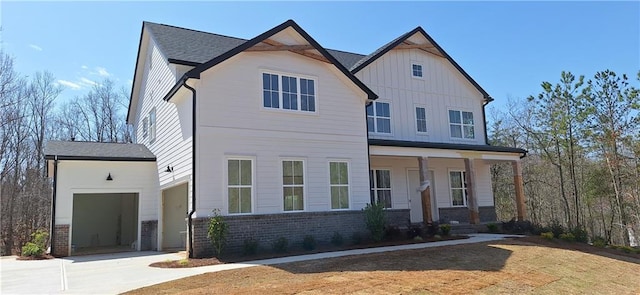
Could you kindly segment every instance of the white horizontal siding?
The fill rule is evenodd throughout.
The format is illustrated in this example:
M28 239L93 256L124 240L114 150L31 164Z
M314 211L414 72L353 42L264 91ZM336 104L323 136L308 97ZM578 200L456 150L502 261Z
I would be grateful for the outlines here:
M484 126L482 114L482 94L454 67L445 59L417 49L409 50L391 50L355 75L380 96L380 101L390 101L392 110L392 136L371 133L371 138L417 141L440 142L451 142L475 144L484 144ZM451 138L449 132L448 109L470 111L474 113L475 140L463 140ZM427 123L427 134L418 134L416 129L415 114L415 104L426 107ZM412 78L411 68L413 62L423 65L423 78Z

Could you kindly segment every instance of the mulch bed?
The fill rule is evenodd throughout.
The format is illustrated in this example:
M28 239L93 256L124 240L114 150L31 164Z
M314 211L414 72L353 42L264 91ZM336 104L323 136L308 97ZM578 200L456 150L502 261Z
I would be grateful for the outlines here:
M292 248L287 252L283 253L265 252L260 252L253 255L231 254L224 255L220 258L187 258L180 260L172 260L157 262L150 264L151 267L166 268L185 268L205 266L249 261L292 256L338 251L381 247L425 243L450 240L467 239L469 236L459 235L454 236L444 236L439 238L429 237L419 241L411 239L403 239L399 238L377 242L370 241L355 245L344 245L340 246L328 245L319 245L315 250L306 250L298 248Z
M48 254L43 254L45 255L37 256L19 256L15 259L18 260L28 261L33 260L46 260L55 258L55 257Z
M640 254L632 253L628 253L620 249L615 249L606 247L602 248L587 244L578 242L570 242L558 239L551 240L543 238L540 236L528 236L520 239L519 240L541 245L548 247L555 248L560 248L595 254L605 254L636 258L636 259L640 258Z

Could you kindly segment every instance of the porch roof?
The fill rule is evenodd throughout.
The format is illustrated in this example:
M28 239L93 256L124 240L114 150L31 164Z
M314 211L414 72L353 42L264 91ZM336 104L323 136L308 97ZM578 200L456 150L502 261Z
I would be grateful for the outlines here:
M156 161L156 156L145 146L141 144L123 143L81 142L83 141L50 141L46 143L44 152L46 160L80 160L103 161Z
M426 142L405 141L395 140L369 139L368 141L369 145L376 146L408 147L415 148L423 148L440 149L453 150L476 151L494 152L515 153L522 154L523 158L527 154L527 150L519 148L485 145L462 144L450 143Z

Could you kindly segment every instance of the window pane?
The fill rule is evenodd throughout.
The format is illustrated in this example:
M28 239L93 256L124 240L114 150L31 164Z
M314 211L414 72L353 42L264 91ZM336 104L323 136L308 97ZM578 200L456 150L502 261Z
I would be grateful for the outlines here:
M348 187L344 186L340 186L342 187L339 187L340 195L340 208L345 209L349 208L349 202Z
M340 205L340 187L331 187L331 208L333 209L337 209L341 208Z
M391 191L389 190L379 190L378 193L378 202L384 204L384 208L391 208Z
M297 110L297 78L294 77L282 76L282 83L283 105L283 109L292 109Z
M416 117L417 131L420 132L426 132L426 113L425 108L419 107L417 107L416 110Z
M251 213L251 188L241 188L240 191L241 200L240 201L240 212L243 213Z
M376 116L381 117L385 117L389 118L390 116L389 103L380 103L376 102Z
M304 184L303 167L303 162L301 161L293 161L294 182L294 184L300 185Z
M282 162L283 174L283 184L286 185L292 185L293 183L293 165L291 161L284 161Z
M236 188L228 188L228 195L229 209L229 213L240 213L239 202L239 197L240 189Z
M294 207L293 205L294 210L303 210L304 208L304 201L303 191L304 191L303 187L295 187L294 190Z
M472 139L475 138L474 127L472 126L465 126L463 127L464 131L464 138Z
M315 95L315 89L314 80L307 80L307 90L309 95Z
M473 117L473 113L471 112L462 112L463 123L465 124L472 125L474 124Z
M280 90L279 89L278 84L278 75L270 75L271 81L271 90L276 91Z
M349 183L348 176L348 167L347 163L343 162L337 164L340 169L340 184L347 184Z
M391 187L390 182L391 184L390 175L390 171L388 170L376 170L376 180L377 188L389 188Z
M340 182L339 168L338 165L340 163L334 162L330 162L330 184L339 184Z
M373 116L374 114L373 107L373 103L372 103L366 106L366 114L369 116Z
M451 137L458 138L462 138L462 133L461 126L459 125L455 125L451 124L450 127Z
M372 117L368 117L367 120L367 128L369 132L376 132L374 122L374 118Z
M239 180L239 176L240 172L239 171L240 167L239 160L228 160L228 184L231 185L238 185L240 184Z
M241 167L240 168L240 175L241 179L240 184L243 185L252 185L252 177L251 164L251 160L241 160L240 163Z
M461 123L460 111L449 110L449 122L452 123Z
M378 118L376 124L377 122L377 132L380 133L391 133L390 126L390 119Z
M452 205L456 206L460 206L464 205L463 201L463 197L462 190L460 189L452 189Z
M448 173L450 174L450 175L451 187L452 188L462 188L462 181L461 172L457 171L452 171Z

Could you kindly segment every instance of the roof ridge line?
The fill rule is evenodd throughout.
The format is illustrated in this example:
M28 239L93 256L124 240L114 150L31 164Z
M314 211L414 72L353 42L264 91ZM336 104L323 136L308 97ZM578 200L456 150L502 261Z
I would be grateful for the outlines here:
M171 25L147 21L143 21L143 24L146 23L163 26L173 28L189 31L201 33L223 37L235 39L243 41L248 41L248 39L226 35L210 32L199 30Z

